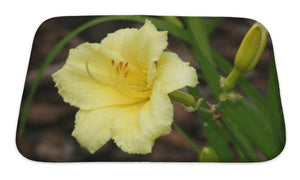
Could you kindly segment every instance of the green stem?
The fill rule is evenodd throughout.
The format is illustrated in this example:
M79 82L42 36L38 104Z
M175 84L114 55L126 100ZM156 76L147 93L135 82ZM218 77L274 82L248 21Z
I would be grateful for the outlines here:
M226 79L225 78L224 85L222 88L224 92L227 92L234 88L234 87L237 83L238 81L242 76L242 75L238 69L237 68L233 68L233 69Z
M180 133L183 137L192 147L200 156L201 152L201 151L198 147L187 135L174 121L173 124L174 128L179 132L177 133Z

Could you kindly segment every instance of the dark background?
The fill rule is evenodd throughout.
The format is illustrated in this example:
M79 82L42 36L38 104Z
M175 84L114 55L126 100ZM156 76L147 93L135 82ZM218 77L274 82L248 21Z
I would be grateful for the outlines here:
M72 39L55 58L46 70L39 85L31 106L26 123L25 130L21 137L17 135L16 142L20 153L27 158L39 161L62 162L85 161L160 161L190 162L198 160L198 155L177 131L173 130L170 134L160 137L156 141L151 154L145 155L139 155L129 154L121 151L111 140L94 154L90 154L87 150L83 149L71 135L74 127L74 121L75 115L78 109L64 102L54 86L51 74L55 72L64 65L69 49L74 48L80 44L86 42L100 42L107 34L119 29L129 27L140 27L144 24L131 21L127 21L122 20L102 23L89 28ZM60 17L50 19L41 24L36 33L33 43L32 50L25 82L19 117L21 117L26 98L42 64L49 53L60 40L79 26L96 17ZM241 41L244 36L254 22L253 20L236 18L223 18L216 28L210 36L210 45L224 57L233 63L234 58ZM200 120L195 113L186 112L179 103L173 102L174 106L174 120L194 141L201 149L204 145L208 145L207 139ZM272 52L272 47L270 41L257 67L251 72L244 76L265 96L267 92L269 68ZM191 62L191 65L195 67L201 76L201 69L193 60L179 43L173 36L169 35L168 44L168 48L179 55L182 60ZM207 101L212 103L216 102L205 82L200 76L198 86ZM237 156L234 148L231 149L236 161L240 161ZM213 18L206 18L208 22ZM264 160L263 155L260 160Z

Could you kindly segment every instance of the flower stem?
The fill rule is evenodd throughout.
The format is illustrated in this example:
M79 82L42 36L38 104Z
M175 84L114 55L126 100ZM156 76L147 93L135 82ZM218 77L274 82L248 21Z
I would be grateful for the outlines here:
M201 150L199 148L187 135L174 121L173 124L174 128L179 132L177 133L180 133L183 137L192 147L199 155L201 154Z
M240 71L236 68L233 68L233 69L226 79L225 78L224 85L222 88L224 92L227 92L234 88L234 87L238 81L241 77L242 75Z

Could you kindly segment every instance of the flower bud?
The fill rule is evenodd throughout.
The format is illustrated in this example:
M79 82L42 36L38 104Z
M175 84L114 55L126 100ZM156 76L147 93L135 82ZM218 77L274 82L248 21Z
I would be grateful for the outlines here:
M210 147L203 147L201 151L200 158L199 156L199 161L204 162L219 162L219 160L214 150Z
M234 67L238 69L242 74L249 72L255 67L259 60L266 46L268 33L265 27L261 24L257 22L256 22L247 33L244 38L240 46L236 55L234 63Z
M223 84L222 90L226 92L232 89L243 74L249 72L255 67L259 60L266 46L268 33L265 27L261 24L257 22L250 28L250 29L245 36L239 48L234 61L234 67L232 71L224 81L224 86Z

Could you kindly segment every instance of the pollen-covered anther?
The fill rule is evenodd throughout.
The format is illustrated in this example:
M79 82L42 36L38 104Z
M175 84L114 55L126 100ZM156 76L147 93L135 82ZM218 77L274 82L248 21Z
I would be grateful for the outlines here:
M126 69L129 63L127 61L124 66L124 71Z
M112 66L114 66L115 62L113 59L111 62Z
M119 65L120 70L122 70L122 68L123 62L120 62Z
M119 70L120 66L119 65L121 64L118 64L116 68L116 72L119 73Z
M124 78L127 78L127 76L129 72L129 70L127 70L124 74Z

